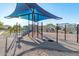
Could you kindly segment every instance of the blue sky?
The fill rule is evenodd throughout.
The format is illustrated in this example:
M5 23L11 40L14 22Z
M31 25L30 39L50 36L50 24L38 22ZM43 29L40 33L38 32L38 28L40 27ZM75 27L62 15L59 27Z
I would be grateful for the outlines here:
M52 19L48 19L40 22L44 22L44 24L53 23L53 24L60 23L79 23L79 3L43 3L41 4L41 3L37 5L39 5L44 9L49 12L55 15L63 18L64 19L58 20ZM12 25L16 24L16 22L20 23L22 25L27 25L27 21L28 20L15 18L11 19L5 19L4 17L9 15L15 10L16 4L17 3L0 3L0 19L3 23L4 22L5 25Z

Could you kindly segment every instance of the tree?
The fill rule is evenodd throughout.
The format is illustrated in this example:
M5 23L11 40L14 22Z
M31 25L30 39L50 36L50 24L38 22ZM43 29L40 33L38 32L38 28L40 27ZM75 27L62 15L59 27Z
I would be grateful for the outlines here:
M10 33L10 35L13 31L11 25L8 29Z
M51 24L47 24L46 27L49 28L55 28L55 25Z
M0 29L4 28L3 27L3 22L0 21Z
M21 25L14 25L12 29L13 29L14 32L20 32L22 29Z
M45 27L47 32L51 32L55 31L55 28L56 26L52 24L47 24Z
M61 27L59 26L57 26L58 30L61 30Z

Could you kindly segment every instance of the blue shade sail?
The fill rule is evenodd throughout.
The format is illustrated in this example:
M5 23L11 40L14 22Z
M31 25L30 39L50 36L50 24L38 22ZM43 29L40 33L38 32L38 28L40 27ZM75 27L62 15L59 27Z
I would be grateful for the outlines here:
M38 5L35 3L17 3L15 10L12 14L6 17L7 18L16 18L20 17L20 18L29 20L37 22L38 21L49 19L58 19L56 20L62 19L62 18L54 15L46 11Z

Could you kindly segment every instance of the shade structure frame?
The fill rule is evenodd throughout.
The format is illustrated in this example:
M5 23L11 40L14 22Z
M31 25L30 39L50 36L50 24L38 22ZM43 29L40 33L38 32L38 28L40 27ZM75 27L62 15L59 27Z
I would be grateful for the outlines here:
M35 15L39 15L40 16L39 19L36 19L34 22L41 21L41 20L46 20L46 19L57 19L58 20L58 19L62 19L61 17L56 16L46 11L47 11L40 7L39 5L36 4L36 3L17 3L15 11L10 15L4 18L18 18L19 17L23 19L27 19L27 20L30 20L33 21L33 19L29 19L25 17L29 14L32 15L32 10L35 10L35 12L34 12ZM19 8L20 8L20 11L19 11ZM27 11L29 10L30 12ZM22 12L24 12L23 14ZM22 10L21 10L22 7ZM16 15L18 15L16 16ZM19 7L18 7L19 6ZM21 11L21 12L20 11ZM19 12L20 12L20 13ZM31 16L32 17L32 16ZM37 17L37 16L36 17ZM43 17L43 18L42 18Z

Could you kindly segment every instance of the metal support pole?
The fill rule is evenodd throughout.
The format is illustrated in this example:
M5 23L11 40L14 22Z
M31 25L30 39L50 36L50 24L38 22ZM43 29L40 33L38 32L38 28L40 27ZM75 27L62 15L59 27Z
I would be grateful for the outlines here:
M21 25L18 23L17 27L18 25L18 32L21 37ZM19 17L20 19L20 16Z
M33 35L35 35L36 27L35 23L37 22L34 22L33 25ZM34 18L34 20L35 20L35 19Z
M65 23L64 35L65 41L66 39L66 25Z
M7 56L7 38L6 36L5 47L5 56Z
M33 20L32 22L32 39L33 37Z
M78 26L79 28L79 24L77 24L77 44L78 42L78 38L79 30Z
M39 38L39 22L37 22L37 38ZM39 21L39 14L37 14L37 18Z
M58 24L56 24L56 41L58 44Z
M37 22L37 39L39 36L39 28L38 25L39 27L39 22Z
M41 22L41 39L43 39L43 22Z
M32 15L32 39L34 34L33 24L34 22L33 23L34 19L34 10L33 8Z
M29 32L30 28L30 24L29 20L28 19L28 22L28 38L30 36ZM27 18L30 19L30 16L29 18L30 15L27 16L29 17Z
M34 23L35 19L34 9L33 7L32 16L32 39L34 36L34 27L35 29L34 25L35 21Z

